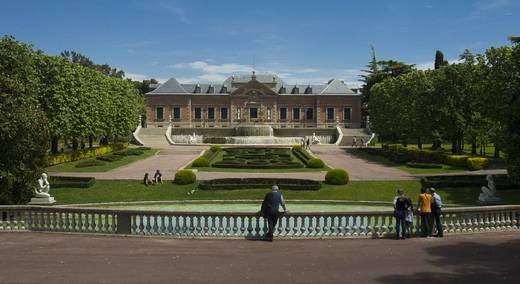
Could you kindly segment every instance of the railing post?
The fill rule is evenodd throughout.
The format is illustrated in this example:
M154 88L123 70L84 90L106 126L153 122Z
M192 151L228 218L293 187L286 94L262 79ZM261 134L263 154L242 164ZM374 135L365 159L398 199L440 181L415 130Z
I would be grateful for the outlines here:
M116 214L117 222L116 233L119 234L131 234L131 214L124 212L119 212Z

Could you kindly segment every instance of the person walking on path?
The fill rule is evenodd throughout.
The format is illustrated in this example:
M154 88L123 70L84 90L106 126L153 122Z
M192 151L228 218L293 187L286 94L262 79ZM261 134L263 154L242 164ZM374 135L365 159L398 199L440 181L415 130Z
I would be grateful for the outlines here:
M432 218L435 223L437 233L434 237L443 237L443 227L441 219L442 212L441 207L442 209L442 200L440 196L436 192L434 188L429 188L429 192L432 197L431 209L432 213Z
M421 229L422 237L427 237L431 236L431 210L432 196L427 192L426 188L422 187L421 189L421 193L418 197L418 208L420 212L421 222Z
M357 138L355 137L353 137L352 142L352 147L356 147L357 145Z
M396 219L396 239L405 239L408 234L406 226L406 219L408 210L411 208L412 204L411 200L405 196L403 189L397 189L397 195L394 200L394 216Z
M271 192L266 194L262 203L260 214L267 220L268 224L268 231L266 234L265 239L269 241L273 241L273 234L278 220L279 214L279 206L281 205L284 210L284 213L288 212L286 206L284 199L282 195L278 190L279 189L277 185L273 185Z
M306 150L310 150L310 138L307 138L306 143L306 147L305 148Z

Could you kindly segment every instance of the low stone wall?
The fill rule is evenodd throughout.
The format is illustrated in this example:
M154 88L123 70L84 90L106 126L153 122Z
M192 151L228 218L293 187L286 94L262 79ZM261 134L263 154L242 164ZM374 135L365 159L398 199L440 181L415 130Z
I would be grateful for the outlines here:
M0 231L40 231L63 232L165 236L179 238L262 238L266 232L266 221L255 213L220 212L178 212L133 210L24 206L0 206ZM275 235L280 238L297 239L341 239L362 237L367 238L380 238L395 235L395 223L392 211L381 212L377 211L363 212L298 212L282 214ZM444 234L475 233L491 231L520 231L520 205L509 205L507 206L491 206L456 208L446 208L443 213ZM412 229L414 234L421 233L417 215Z

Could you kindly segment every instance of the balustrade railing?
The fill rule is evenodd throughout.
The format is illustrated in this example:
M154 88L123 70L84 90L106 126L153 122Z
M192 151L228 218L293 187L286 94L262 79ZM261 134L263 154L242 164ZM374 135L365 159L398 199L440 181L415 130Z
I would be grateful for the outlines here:
M118 234L167 236L185 238L249 238L254 239L263 237L267 229L267 224L263 218L253 213L213 212L180 212L125 210L57 207L17 206L0 206L0 231L43 231ZM309 238L382 238L395 234L395 220L391 211L379 212L363 212L325 212L289 213L281 215L274 235L280 238L302 239ZM442 219L446 234L456 233L493 231L520 230L520 205L500 206L449 208L444 210ZM417 215L413 228L415 234L421 233Z

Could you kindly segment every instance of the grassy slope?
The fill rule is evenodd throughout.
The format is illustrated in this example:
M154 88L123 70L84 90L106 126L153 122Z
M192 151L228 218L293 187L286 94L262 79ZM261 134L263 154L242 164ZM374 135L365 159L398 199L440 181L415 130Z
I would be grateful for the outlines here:
M60 204L107 202L142 201L181 200L229 200L252 199L262 199L268 189L233 190L223 191L197 191L192 195L187 194L196 187L193 185L177 186L166 180L164 184L146 187L136 180L116 180L112 181L100 180L92 187L87 189L73 188L61 188L52 190L52 194ZM403 188L408 196L411 196L414 201L419 192L420 185L419 181L353 181L345 186L338 186L324 185L320 191L283 191L285 197L288 201L292 200L345 200L392 201L397 188ZM470 205L475 204L480 188L459 188L457 189L438 189L441 195L446 203L466 204ZM499 193L507 203L520 204L520 191L500 191Z
M60 164L46 168L50 172L104 172L126 165L136 161L144 159L156 154L158 150L152 149L150 150L145 150L143 154L136 156L132 155L130 156L123 156L122 160L111 162L105 162L105 164L101 166L97 166L80 168L76 168L75 165L83 161L89 160L93 160L96 158L86 159L80 160L67 163Z

